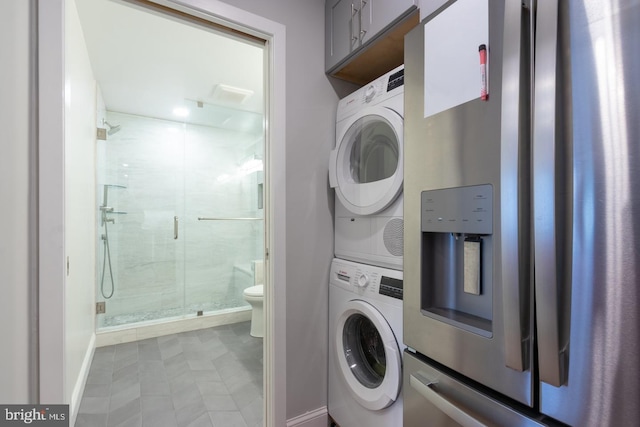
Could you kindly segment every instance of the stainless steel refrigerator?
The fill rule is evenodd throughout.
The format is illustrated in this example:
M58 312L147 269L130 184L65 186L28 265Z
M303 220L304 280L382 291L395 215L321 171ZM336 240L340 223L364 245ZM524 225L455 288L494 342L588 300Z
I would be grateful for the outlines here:
M640 0L449 0L405 37L405 158L404 343L409 347L404 355L404 425L408 427L568 425L579 427L634 426L640 424Z

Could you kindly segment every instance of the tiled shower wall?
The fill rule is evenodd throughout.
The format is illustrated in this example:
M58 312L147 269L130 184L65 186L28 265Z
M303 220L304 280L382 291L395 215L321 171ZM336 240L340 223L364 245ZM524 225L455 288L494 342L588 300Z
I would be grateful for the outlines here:
M99 321L101 326L111 326L184 314L243 306L242 290L253 283L251 263L262 257L264 229L261 220L244 220L200 221L197 217L234 218L263 218L263 211L259 204L264 172L243 170L243 165L255 158L261 159L263 152L263 136L203 126L185 124L118 113L107 112L107 123L120 126L120 131L98 142L98 206L103 203L104 185L109 185L107 204L115 210L108 215L115 223L98 224L98 300L103 300L101 286L107 297L112 289L107 258L104 282L102 276L105 244L101 236L108 235L115 291L106 304L107 312ZM178 239L174 238L174 216L178 222Z

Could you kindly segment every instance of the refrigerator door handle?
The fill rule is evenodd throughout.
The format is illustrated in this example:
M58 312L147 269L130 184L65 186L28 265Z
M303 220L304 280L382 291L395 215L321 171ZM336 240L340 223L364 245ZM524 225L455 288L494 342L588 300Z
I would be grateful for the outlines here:
M533 143L534 245L535 288L539 370L540 380L551 385L558 387L564 383L565 370L560 328L561 323L561 310L558 256L562 256L558 243L560 238L556 215L559 211L558 187L560 177L556 168L557 158L558 113L557 108L558 91L557 82L559 66L557 57L558 51L558 27L559 5L557 0L545 0L538 3L535 63L535 85Z
M410 383L413 388L437 408L463 427L488 427L483 423L450 400L438 393L435 387L437 383L429 380L418 373L410 375Z
M521 185L521 158L525 151L528 157L528 135L522 130L528 123L530 111L527 107L530 95L529 78L529 67L527 54L521 40L530 36L523 23L524 11L521 2L506 2L503 55L503 75L501 145L501 216L500 225L502 237L501 257L502 283L502 301L505 366L521 372L527 369L525 358L529 325L527 321L529 313L527 309L530 300L527 279L527 262L522 262L523 253L522 242L528 241L528 228L522 225L529 221L522 217L522 202L528 198L528 189Z

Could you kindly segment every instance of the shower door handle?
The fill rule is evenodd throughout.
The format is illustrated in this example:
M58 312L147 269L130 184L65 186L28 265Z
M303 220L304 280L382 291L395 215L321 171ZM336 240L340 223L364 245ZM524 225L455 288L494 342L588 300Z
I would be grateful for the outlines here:
M178 238L179 227L178 216L174 216L174 240L177 240Z

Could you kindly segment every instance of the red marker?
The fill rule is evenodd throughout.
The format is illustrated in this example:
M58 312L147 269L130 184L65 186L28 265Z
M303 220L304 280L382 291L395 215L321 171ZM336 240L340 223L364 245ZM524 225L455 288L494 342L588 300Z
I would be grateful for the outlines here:
M488 98L487 85L486 64L487 58L486 45L482 43L479 47L480 62L481 80L481 94L480 98L486 101Z

